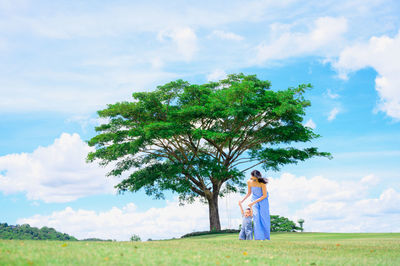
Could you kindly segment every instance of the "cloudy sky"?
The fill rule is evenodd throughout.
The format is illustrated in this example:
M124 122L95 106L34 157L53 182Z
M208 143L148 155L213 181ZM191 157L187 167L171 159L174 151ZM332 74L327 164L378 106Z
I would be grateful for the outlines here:
M339 1L150 1L52 1L0 0L0 222L15 224L29 223L33 226L50 226L80 238L95 237L126 240L133 234L138 234L144 239L178 237L185 233L209 228L207 207L198 202L182 207L178 206L175 194L168 193L166 200L151 200L144 193L117 195L113 187L119 180L105 177L106 169L85 162L85 156L90 150L85 141L94 136L94 128L99 122L95 113L107 104L130 99L132 92L151 90L157 86L176 79L183 79L195 84L223 78L228 73L257 74L259 78L271 81L274 91L304 83L312 83L315 87L305 96L313 102L303 122L323 136L312 144L332 153L335 159L313 159L307 162L282 168L280 172L268 172L271 212L295 219L304 218L306 231L347 232L400 232L400 5L398 1L369 0ZM241 218L236 203L241 195L231 195L220 200L222 226L237 228Z

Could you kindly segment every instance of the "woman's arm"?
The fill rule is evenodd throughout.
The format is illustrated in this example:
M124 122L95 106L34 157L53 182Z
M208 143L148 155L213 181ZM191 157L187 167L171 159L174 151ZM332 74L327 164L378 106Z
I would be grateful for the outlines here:
M242 207L241 201L239 201L240 211L241 209L242 216L244 216L244 211Z
M247 182L248 186L248 191L244 198L239 202L242 203L251 195L251 188L249 182L250 181Z
M254 201L249 204L249 207L252 207L254 204L263 200L267 197L267 191L265 183L264 185L263 183L261 187L262 189L263 195L261 197Z

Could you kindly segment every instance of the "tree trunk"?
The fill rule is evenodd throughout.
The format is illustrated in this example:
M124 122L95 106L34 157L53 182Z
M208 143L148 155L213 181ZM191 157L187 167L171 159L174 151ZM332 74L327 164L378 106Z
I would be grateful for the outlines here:
M218 193L213 193L212 197L211 197L207 199L209 204L209 215L210 227L210 231L220 231L221 229L219 214L218 207Z

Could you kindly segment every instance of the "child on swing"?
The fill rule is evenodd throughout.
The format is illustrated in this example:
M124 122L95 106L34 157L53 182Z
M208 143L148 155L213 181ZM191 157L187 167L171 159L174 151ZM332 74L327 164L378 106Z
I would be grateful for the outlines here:
M242 205L240 200L239 203L243 219L240 233L239 234L239 240L252 240L253 238L252 215L252 209L250 208L246 208L246 211L244 211Z

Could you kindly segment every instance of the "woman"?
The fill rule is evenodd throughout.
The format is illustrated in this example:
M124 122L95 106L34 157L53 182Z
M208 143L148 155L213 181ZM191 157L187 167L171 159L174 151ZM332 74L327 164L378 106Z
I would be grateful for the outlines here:
M268 195L266 185L268 181L262 177L261 173L257 170L253 170L251 173L251 179L247 182L248 186L248 192L244 198L239 202L240 206L251 194L252 196L252 202L248 206L253 209L254 232L254 240L263 240L267 239L270 240L270 219L269 208Z

